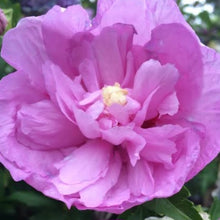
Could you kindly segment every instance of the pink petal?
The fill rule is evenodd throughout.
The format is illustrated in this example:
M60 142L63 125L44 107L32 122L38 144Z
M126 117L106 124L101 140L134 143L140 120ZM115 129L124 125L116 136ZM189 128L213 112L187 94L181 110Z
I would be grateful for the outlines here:
M79 73L81 74L82 78L83 81L87 89L87 91L92 92L99 90L100 86L99 80L97 78L97 71L95 65L91 60L87 59L86 59L82 61L79 66Z
M94 36L89 32L79 32L74 35L71 39L71 40L69 48L70 52L69 58L68 58L70 63L72 72L76 75L80 74L82 75L82 79L84 83L86 88L88 92L93 92L96 87L99 89L101 83L98 69L97 62L95 57L94 50L92 46L92 42L94 41ZM93 83L93 85L89 85L89 83L92 79ZM89 80L90 81L88 83L87 80Z
M150 31L151 23L150 25L151 18L149 13L146 13L147 7L146 2L143 0L135 0L137 1L129 0L123 1L117 0L111 1L113 0L104 0L98 2L97 16L94 20L94 24L98 27L92 32L96 33L100 31L104 27L119 23L133 25L136 31L137 31L137 35L134 38L134 42L137 44L142 44L142 45L147 42L150 38Z
M144 129L138 129L137 132L141 134L146 140L146 144L145 148L141 151L141 156L146 160L152 162L160 163L164 165L164 166L169 169L174 167L172 156L177 152L175 140L179 136L184 134L186 130L186 129L183 128L177 125L164 125L164 126L152 128Z
M151 30L157 26L161 24L180 23L187 27L191 31L193 32L191 28L187 23L181 13L175 1L173 0L156 0L152 1L146 0L137 0L134 2L131 0L127 0L126 3L122 1L118 0L102 0L98 1L97 8L97 14L93 22L98 27L96 32L100 29L106 26L109 26L116 23L121 23L132 24L135 28L137 32L137 36L135 36L135 44L143 45L145 43L150 39Z
M86 111L86 113L87 113L94 119L96 119L100 116L103 111L105 106L104 106L103 102L99 100L100 101L97 101L89 107L88 108Z
M93 47L95 54L99 71L100 77L102 81L102 86L107 85L112 85L116 82L120 83L123 81L125 69L125 64L127 52L131 47L132 40L134 32L133 26L118 24L111 27L107 27L102 30L100 34L94 38Z
M196 105L188 119L191 124L195 130L194 122L198 123L205 128L205 137L201 143L201 147L200 156L197 161L189 176L189 179L199 172L202 168L214 158L216 157L219 152L220 148L219 128L220 120L219 122L220 116L220 70L220 55L213 50L206 47L202 47L204 68L203 85L202 90L202 94L198 100ZM198 127L195 128L198 129Z
M126 72L124 77L123 82L121 86L124 88L129 87L130 89L133 85L133 81L135 74L135 67L134 60L135 60L133 55L131 51L130 50L127 54L126 61Z
M11 102L0 101L1 110L0 113L0 144L6 141L7 141L8 137L12 135L14 135L15 131L15 119L14 119L16 115L16 107L14 103L13 102L9 103Z
M20 143L21 143L32 148L42 149L46 150L67 147L72 146L76 146L83 143L85 140L85 138L79 130L77 126L70 122L52 103L47 100L39 102L29 105L23 105L17 114L17 137Z
M80 100L83 96L85 92L80 84L80 83L72 81L69 77L64 74L63 73L59 67L55 65L50 63L46 63L46 65L44 65L44 73L46 88L50 97L54 103L58 105L61 109L64 114L70 119L72 119L73 115L73 108L76 104L77 99Z
M178 70L180 74L180 78L176 86L177 96L181 107L181 111L184 112L191 111L197 100L200 95L201 88L202 82L202 73L203 69L202 58L200 47L200 43L196 35L181 24L174 23L172 24L161 25L155 28L152 32L152 37L150 41L146 45L146 49L150 52L152 57L158 60L163 64L173 64Z
M99 91L96 91L92 93L89 92L85 94L84 95L83 99L79 102L80 103L78 104L83 106L91 104L99 100L100 100L101 92L101 90L97 90Z
M165 167L161 165L154 166L154 173L155 187L154 196L159 197L167 197L174 194L179 191L187 180L188 175L191 170L195 167L195 163L200 153L200 138L194 131L189 129L182 135L181 135L175 140L177 152L172 156L174 165L172 169L169 169L169 167Z
M139 154L140 152L144 147L146 143L143 137L138 134L128 127L114 127L108 130L103 130L102 133L102 138L107 141L115 145L122 145L117 147L123 147L128 153L132 166L134 166L139 159L140 159Z
M191 30L192 30L185 20L182 14L177 5L175 0L162 0L164 1L159 0L149 1L150 0L145 0L149 11L152 15L152 20L153 28L160 25L160 24L179 23L184 25Z
M73 77L75 73L72 72L70 62L70 56L71 50L69 49L71 45L71 39L75 33L79 32L84 31L89 28L90 24L89 16L86 11L79 5L75 5L64 9L58 6L54 6L44 17L42 26L43 36L44 41L46 49L51 60L62 68L63 72Z
M134 86L131 95L132 97L140 102L143 102L148 96L151 92L159 87L161 87L164 96L165 96L174 89L174 87L179 77L179 75L175 67L169 64L163 65L161 65L158 61L154 60L150 60L145 62L144 62L137 72L134 80Z
M4 165L8 167L14 179L19 180L24 179L31 175L31 174L35 175L40 175L48 178L56 174L56 169L54 168L53 163L58 161L62 156L61 152L56 150L44 151L30 149L28 146L25 146L18 142L16 138L16 127L15 123L16 111L16 106L12 103L1 103L0 120L0 137L1 153L0 151L1 162L5 161Z
M45 151L33 150L29 148L22 145L16 141L14 137L9 137L7 141L3 143L1 143L1 157L5 158L7 162L6 162L5 166L9 167L10 172L15 180L25 180L28 176L32 175L41 176L45 178L45 182L46 182L52 177L56 175L57 171L54 167L53 164L59 161L62 157L62 156L61 152L54 150L49 151Z
M21 20L18 24L16 28L12 29L5 34L3 41L2 49L1 54L4 59L17 70L22 70L28 74L30 78L31 83L38 88L44 91L44 86L42 72L42 65L48 58L45 49L43 41L41 28L43 16L37 18L33 17L26 18Z
M81 100L85 94L85 90L83 88L81 84L81 79L79 75L79 77L75 77L74 80L73 80L64 74L60 68L60 67L49 62L45 62L47 63L43 66L44 73L44 77L47 90L49 94L54 100L53 94L56 90L54 89L57 89L59 93L64 93L63 96L64 98L64 94L65 94L67 99L74 100ZM71 104L71 103L72 102L68 103Z
M109 164L109 162L112 150L112 146L106 142L98 140L89 141L85 144L76 150L64 160L56 166L60 168L59 178L61 182L57 186L58 190L63 194L71 194L79 191L86 187L95 182L106 174Z
M152 194L154 191L154 184L153 172L147 163L142 161L138 161L134 167L130 166L128 166L128 182L131 193L136 196L145 195L147 196Z
M76 108L74 111L74 114L76 122L79 127L79 128L83 134L84 135L88 138L92 138L91 139L95 138L100 137L100 132L98 123L90 114L85 112L82 110Z
M122 167L118 181L114 187L113 186L111 190L109 190L105 197L105 199L103 205L104 205L108 207L115 206L120 207L121 204L126 201L130 198L130 190L128 186L128 184L127 169L124 167Z
M111 105L108 109L109 113L121 124L124 125L128 124L131 120L131 119L140 108L140 104L136 101L129 97L127 97L127 101L126 105L123 106L119 104L115 104Z
M178 111L179 109L179 102L177 98L175 91L174 93L172 93L164 99L160 105L159 106L158 111L160 115L165 115L167 114L171 116L175 115Z
M82 110L78 108L76 104L78 99L82 99L85 92L79 82L77 82L77 77L73 82L69 77L62 73L62 72L58 66L48 64L44 66L45 72L45 77L46 87L54 103L58 105L62 112L69 120L78 125L80 130L86 137L91 138L95 138L99 136L99 127L97 122L88 114Z
M137 112L134 118L133 122L135 122L136 126L142 126L142 125L146 119L146 118L150 104L153 97L156 93L158 90L158 88L156 88L156 89L152 91L144 102L141 109Z
M15 72L10 74L1 79L0 84L0 100L11 100L11 102L20 103L18 104L25 103L34 103L46 98L46 96L43 91L37 89L33 87L30 83L30 81L27 74L26 74L22 71L17 71Z
M176 83L179 77L177 70L172 65L168 64L161 66L159 62L154 60L149 60L142 64L137 73L135 77L134 86L133 90L131 94L132 97L140 102L144 102L141 110L137 114L135 119L136 123L141 124L145 120L153 118L157 116L158 112L158 107L162 101L174 91Z
M96 207L102 204L104 201L105 196L108 191L117 183L121 168L122 163L119 154L116 153L112 158L110 161L108 170L105 176L92 185L86 188L80 192L80 200L85 206L90 207Z

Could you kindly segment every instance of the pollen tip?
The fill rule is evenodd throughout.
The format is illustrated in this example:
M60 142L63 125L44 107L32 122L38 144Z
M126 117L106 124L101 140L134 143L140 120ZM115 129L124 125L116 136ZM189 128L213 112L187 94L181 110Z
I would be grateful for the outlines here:
M102 92L103 101L106 106L110 106L115 103L122 105L125 105L127 103L127 99L126 96L128 93L129 92L125 89L122 89L119 83L117 82L115 82L113 86L107 86L103 87Z

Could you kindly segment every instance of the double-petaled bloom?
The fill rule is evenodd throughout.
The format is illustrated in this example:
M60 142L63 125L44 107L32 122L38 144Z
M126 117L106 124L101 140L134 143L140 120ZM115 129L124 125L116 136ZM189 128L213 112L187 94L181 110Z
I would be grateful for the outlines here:
M170 196L179 191L185 182L196 174L219 153L220 144L220 55L200 43L199 39L183 18L174 0L99 0L96 17L91 21L87 13L79 4L65 9L56 6L45 15L38 17L23 18L17 26L6 34L3 42L2 57L17 70L0 80L0 161L9 171L16 181L23 180L46 195L65 202L68 207L75 206L79 209L92 209L117 213L154 198Z

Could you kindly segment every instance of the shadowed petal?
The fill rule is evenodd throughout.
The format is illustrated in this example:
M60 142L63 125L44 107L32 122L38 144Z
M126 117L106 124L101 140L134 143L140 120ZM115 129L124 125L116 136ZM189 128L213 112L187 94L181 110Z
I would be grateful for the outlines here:
M114 127L108 130L103 130L102 133L102 138L107 141L115 145L122 145L123 149L124 147L128 153L130 159L131 165L132 163L133 167L140 158L139 155L140 151L144 148L146 142L145 141L143 137L135 132L130 128L128 127ZM120 147L122 146L117 146Z

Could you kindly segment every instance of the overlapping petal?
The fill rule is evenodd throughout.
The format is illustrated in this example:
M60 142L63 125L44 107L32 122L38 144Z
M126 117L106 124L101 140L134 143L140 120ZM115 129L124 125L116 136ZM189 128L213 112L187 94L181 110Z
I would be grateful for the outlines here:
M60 67L66 74L74 76L76 73L72 72L71 67L70 61L71 61L70 57L71 49L71 40L75 33L80 32L87 30L90 26L90 22L88 14L82 7L78 5L71 6L66 9L56 6L51 9L43 19L42 24L43 41L49 57L52 61L60 66ZM59 53L56 52L59 51Z
M3 41L1 56L12 66L17 70L21 70L30 75L31 83L43 91L44 87L42 72L42 64L49 58L45 50L45 46L43 42L42 33L42 21L43 17L34 18L36 17L33 17L23 19L18 23L17 27L7 32ZM29 55L31 50L31 56Z
M202 78L203 69L202 60L202 55L199 42L195 34L190 31L182 25L177 23L172 24L168 24L160 25L152 31L152 37L150 41L146 44L146 49L151 53L151 57L158 60L163 64L167 63L172 64L176 67L180 74L180 79L177 83L177 96L181 104L181 110L186 111L190 110L196 102L196 100L200 94L203 79ZM186 96L190 93L190 97Z

